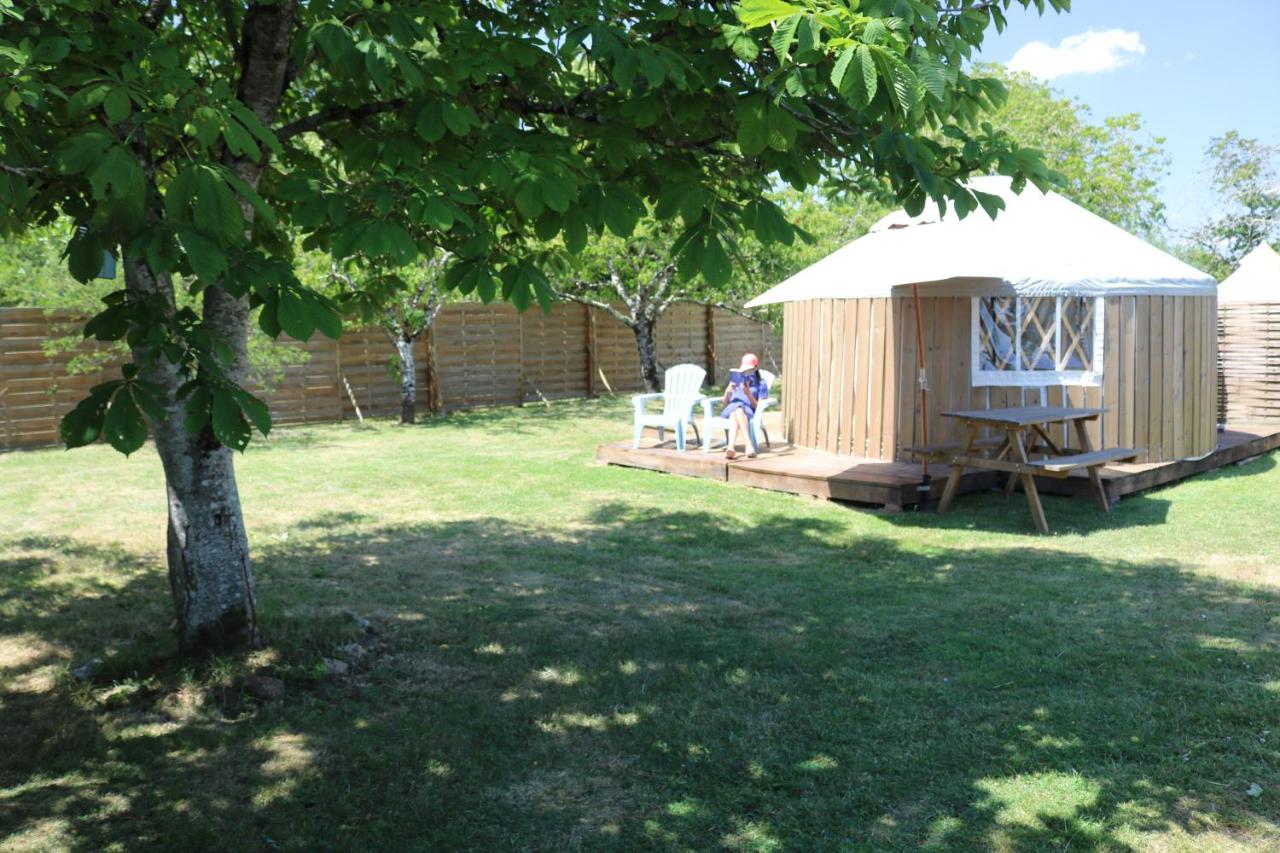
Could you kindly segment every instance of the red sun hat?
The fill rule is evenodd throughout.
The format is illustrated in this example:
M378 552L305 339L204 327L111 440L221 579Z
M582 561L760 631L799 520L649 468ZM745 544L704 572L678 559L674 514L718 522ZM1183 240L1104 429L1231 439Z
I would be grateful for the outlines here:
M752 353L747 353L742 356L741 363L739 367L739 371L743 371L758 368L758 357Z

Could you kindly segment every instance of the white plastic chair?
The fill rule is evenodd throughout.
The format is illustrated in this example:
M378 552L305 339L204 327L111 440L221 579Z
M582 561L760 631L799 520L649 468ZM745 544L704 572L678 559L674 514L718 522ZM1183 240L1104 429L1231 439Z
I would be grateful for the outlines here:
M633 395L634 422L633 448L638 449L643 428L657 428L660 442L665 440L665 429L670 428L675 429L677 450L685 451L685 434L688 427L693 427L697 441L703 443L698 431L693 412L702 395L701 387L706 374L705 369L695 364L687 363L672 366L664 372L664 392ZM649 402L658 399L663 401L662 413L645 411Z
M776 375L768 371L760 370L761 377L764 381L770 395L758 403L754 415L750 421L750 429L747 436L752 448L752 452L759 453L761 435L767 448L772 446L764 423L764 413L776 401ZM725 442L727 446L730 420L717 414L722 397L704 397L701 401L703 412L703 434L707 435L702 447L704 453L710 451L711 437L717 431L723 431L725 435Z

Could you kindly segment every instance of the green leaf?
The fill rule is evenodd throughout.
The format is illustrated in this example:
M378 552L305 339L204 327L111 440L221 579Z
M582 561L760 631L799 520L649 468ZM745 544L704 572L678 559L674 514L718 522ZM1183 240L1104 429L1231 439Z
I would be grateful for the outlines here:
M535 178L527 177L522 179L515 194L514 201L517 209L521 215L527 219L533 219L540 215L545 208L539 188Z
M1000 196L976 190L973 190L973 194L978 203L990 218L995 219L998 213L1006 207L1004 201Z
M280 288L277 308L277 317L283 331L295 339L301 341L309 340L315 330L315 322L311 312L301 294L290 288Z
M127 456L138 450L145 442L148 430L144 416L129 389L129 385L125 385L114 394L103 421L103 434L111 446Z
M207 285L216 284L227 271L228 265L226 253L218 244L191 228L179 228L177 234L192 270Z
M244 239L245 221L239 202L228 185L216 171L208 168L201 168L196 175L196 186L194 204L194 223L205 233L216 236L225 244L234 244Z
M223 130L223 120L219 112L210 106L200 106L193 113L191 123L197 140L207 147L213 146L217 141Z
M54 159L63 174L79 174L89 170L100 162L106 150L114 144L112 138L102 130L90 129L71 138L56 149Z
M877 73L874 60L872 58L870 50L866 45L859 45L857 51L857 60L860 68L867 101L869 102L874 98L877 86Z
M131 114L132 104L127 89L123 86L117 86L104 98L103 105L108 121L114 124L122 121Z
M769 146L769 136L765 108L765 99L761 96L751 96L740 101L735 114L738 122L737 142L743 154L747 156L754 156L762 152Z
M843 92L844 90L843 85L851 62L856 54L856 46L848 46L839 55L833 67L831 75L831 82L834 87Z
M104 247L95 233L91 230L82 232L78 228L67 248L68 265L71 275L78 281L86 283L94 279L102 269Z
M803 11L801 7L794 5L783 0L743 0L736 8L739 21L748 28L753 28L762 26Z
M243 414L241 407L229 389L222 387L215 387L212 392L211 423L215 437L224 445L242 452L248 444L251 436L250 427Z
M230 392L246 417L263 436L268 435L271 429L272 421L269 409L266 403L242 388L233 388Z
M759 46L755 40L745 28L724 23L722 27L722 34L727 44L737 58L745 62L752 62L758 57L760 50Z
M326 337L332 340L338 340L342 333L342 318L332 303L317 294L308 293L308 308L313 322L317 330Z
M563 238L567 249L575 255L581 253L586 246L588 238L588 232L585 220L580 208L573 206L565 215L562 220L562 228Z
M720 286L725 284L730 280L732 273L732 264L718 236L714 235L710 236L702 255L700 270L708 283L713 286Z
M775 29L770 39L770 45L780 61L788 60L791 45L795 39L796 31L802 17L800 14L794 14L782 20Z
M228 119L223 129L222 134L231 152L237 156L244 157L256 162L262 159L262 152L251 134L237 121L233 119Z
M74 409L64 416L58 428L63 442L69 449L88 445L97 440L101 433L107 405L112 395L119 386L123 384L119 379L100 384L91 389L89 395L78 403Z
M601 208L601 214L606 226L617 236L625 238L632 234L640 218L646 212L642 201L626 188L614 185L606 188Z
M77 118L85 112L100 105L113 87L107 83L100 82L87 85L74 93L68 101L67 108L69 115L73 118Z

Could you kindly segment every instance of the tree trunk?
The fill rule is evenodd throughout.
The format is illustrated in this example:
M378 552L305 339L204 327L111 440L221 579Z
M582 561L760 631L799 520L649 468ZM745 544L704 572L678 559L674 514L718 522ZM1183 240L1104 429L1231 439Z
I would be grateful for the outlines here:
M400 423L408 425L415 423L415 409L417 388L416 375L416 362L413 350L414 344L413 338L402 335L396 340L396 348L399 359L401 378L401 412Z
M184 377L163 356L150 361L135 350L134 359L142 375L164 389L166 417L151 423L165 474L168 503L167 557L180 648L186 653L261 644L247 538L233 465L233 451L217 441L209 426L193 437L185 428L185 406L174 396ZM236 96L266 124L271 125L286 86L289 48L294 31L297 0L279 0L273 3L251 3L245 14L238 53L241 63ZM202 319L206 328L230 350L229 379L242 384L247 364L247 337L250 308L247 295L237 298L210 281L202 294ZM142 259L125 257L126 287L136 293L160 293L171 312L175 306L172 282L167 275L156 276ZM224 163L256 190L265 163L224 154ZM149 179L154 175L143 134L136 139ZM251 231L256 211L242 198L241 205L247 228Z
M247 540L233 464L233 451L217 442L208 427L192 437L184 426L184 405L174 397L182 378L174 366L162 358L154 361L136 358L142 376L164 388L167 418L151 422L165 476L168 508L167 558L180 648L188 653L261 643ZM241 376L246 361L248 300L232 298L216 286L204 291L204 319L233 351L233 373ZM167 277L155 277L142 261L125 258L126 285L133 292L160 292L172 303L172 286Z
M662 388L655 336L656 319L641 316L637 318L632 328L636 338L640 367L641 376L647 392L653 393L660 392Z

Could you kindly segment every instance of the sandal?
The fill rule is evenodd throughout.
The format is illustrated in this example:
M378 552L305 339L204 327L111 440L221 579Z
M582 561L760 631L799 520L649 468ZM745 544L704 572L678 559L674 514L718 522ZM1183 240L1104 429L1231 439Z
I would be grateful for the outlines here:
M737 455L736 451L732 449L727 449L725 452L725 459L731 461L736 459Z

